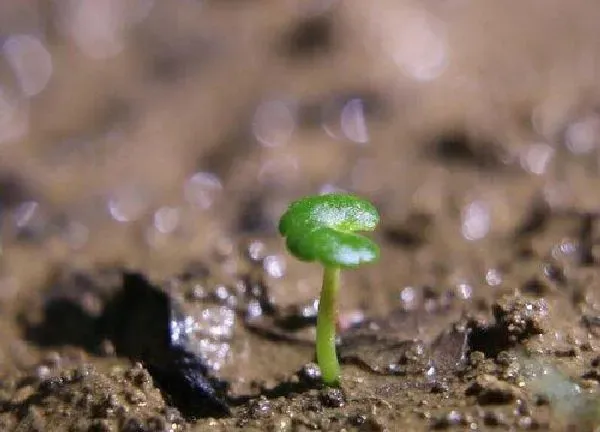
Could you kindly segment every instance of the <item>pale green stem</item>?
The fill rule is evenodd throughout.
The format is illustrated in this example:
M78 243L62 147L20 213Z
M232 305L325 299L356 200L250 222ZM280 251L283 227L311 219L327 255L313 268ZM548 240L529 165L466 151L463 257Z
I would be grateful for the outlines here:
M323 284L320 297L317 320L316 337L316 349L317 361L321 371L323 381L326 385L333 386L338 386L340 379L340 367L337 359L336 348L336 313L337 293L339 288L340 274L340 268L336 267L325 267L323 279Z

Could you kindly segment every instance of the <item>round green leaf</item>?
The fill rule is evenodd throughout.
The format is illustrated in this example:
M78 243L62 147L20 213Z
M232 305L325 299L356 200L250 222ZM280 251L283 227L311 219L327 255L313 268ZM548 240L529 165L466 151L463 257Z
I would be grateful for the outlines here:
M363 263L371 262L377 259L379 255L379 247L371 240L355 232L360 231L370 231L374 230L379 221L379 215L376 209L370 202L353 195L336 193L307 197L292 203L281 218L279 228L281 235L285 237L288 250L299 259L305 261L318 261L327 266L355 267Z

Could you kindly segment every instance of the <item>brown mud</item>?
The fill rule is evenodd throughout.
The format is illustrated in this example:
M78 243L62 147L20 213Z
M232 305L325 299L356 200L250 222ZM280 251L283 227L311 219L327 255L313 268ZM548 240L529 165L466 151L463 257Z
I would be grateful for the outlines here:
M109 1L25 2L11 0L0 3L0 431L257 431L596 430L600 425L600 194L600 40L597 36L600 9L594 1L303 1ZM343 373L341 389L323 388L313 356L315 314L321 274L317 265L299 263L287 255L275 228L286 203L304 194L333 190L353 191L375 202L383 221L372 237L382 246L381 262L344 273L339 309L339 353Z

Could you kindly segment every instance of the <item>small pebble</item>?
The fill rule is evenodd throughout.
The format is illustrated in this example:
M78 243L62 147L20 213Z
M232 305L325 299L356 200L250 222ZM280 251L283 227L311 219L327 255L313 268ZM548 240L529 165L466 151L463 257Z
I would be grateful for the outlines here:
M320 394L320 398L324 406L334 408L344 407L345 403L345 397L341 389L337 388L324 388Z
M321 371L318 365L314 363L308 363L303 366L297 374L300 381L307 385L312 386L321 382L322 374L321 376Z
M271 403L267 398L262 397L259 399L250 401L249 406L249 415L251 418L258 419L267 417L271 415L272 411Z
M432 385L431 390L431 392L435 394L447 393L449 390L449 384L443 381L437 381Z
M356 413L358 414L353 415L349 418L349 422L354 426L360 426L366 423L368 418L368 416L364 414Z

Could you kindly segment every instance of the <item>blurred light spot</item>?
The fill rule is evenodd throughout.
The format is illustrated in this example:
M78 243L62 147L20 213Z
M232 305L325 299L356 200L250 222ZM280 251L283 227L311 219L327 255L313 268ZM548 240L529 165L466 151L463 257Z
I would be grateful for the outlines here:
M18 228L22 228L30 224L33 219L35 214L39 208L39 204L34 201L27 201L20 204L15 210L13 214L15 224Z
M496 269L492 268L487 270L485 278L488 285L491 286L497 286L501 284L503 280L503 278L501 272Z
M302 306L300 312L301 316L305 318L316 317L318 312L319 300L320 299L314 299L314 300L305 305Z
M414 287L408 286L404 288L403 288L400 293L400 299L404 308L409 309L413 307L414 307L416 300L416 291Z
M569 125L565 133L566 145L571 152L578 155L590 153L597 148L600 141L600 118L596 116L590 116Z
M47 211L35 201L24 201L14 208L11 215L15 232L19 238L34 241L44 238L49 232L50 217Z
M474 201L465 207L462 212L462 234L465 239L473 241L474 240L479 240L483 238L489 233L491 221L490 211L489 210L488 205L481 201Z
M225 285L219 285L215 288L214 292L215 296L220 300L223 301L227 300L230 296L230 295L229 291Z
M263 312L262 307L260 301L256 300L251 300L248 304L246 308L246 320L251 320L261 317Z
M341 114L341 129L346 138L356 143L364 144L369 141L369 137L365 115L364 104L362 100L358 98L354 98L347 102L342 109Z
M180 219L180 212L178 208L172 207L162 207L156 211L154 215L154 226L160 233L164 234L168 234L174 231L178 227Z
M122 39L122 27L121 19L114 1L79 0L81 1L72 1L69 9L70 15L64 19L68 26L68 31L75 40L77 44L88 56L99 59L103 59L116 55L121 52L124 47Z
M354 327L362 323L365 319L365 313L361 310L351 310L349 311L345 311L338 314L338 325L341 330L344 331Z
M208 296L208 294L206 289L203 284L198 283L194 283L189 293L190 298L196 301L205 300Z
M131 188L124 189L108 200L108 210L113 219L121 223L134 221L140 218L147 208L147 201L138 189Z
M430 81L440 76L448 64L448 48L443 23L423 10L408 9L401 12L400 17L392 16L389 20L389 28L383 30L387 38L386 42L394 60L408 76L418 81ZM380 26L381 22L374 24Z
M252 124L252 130L254 135L258 142L267 147L275 147L283 145L287 143L293 134L296 124L296 113L289 104L283 101L274 100L264 102L259 105L255 113Z
M566 238L561 240L558 244L554 245L552 249L552 256L556 259L561 259L566 257L570 257L578 253L579 249L579 246L577 241L570 239Z
M92 58L103 59L119 54L124 49L124 37L129 27L145 18L154 4L153 0L71 0L64 3L63 18L63 23L67 31L84 53Z
M471 298L473 290L472 286L466 283L461 283L457 285L457 290L458 294L461 298L465 300Z
M266 246L264 242L258 240L254 240L248 245L247 252L248 256L251 260L256 262L261 261L265 258L266 254Z
M526 147L520 156L520 163L522 168L535 175L541 175L545 173L554 155L554 149L549 145L542 143L536 143Z
M0 86L0 143L18 140L27 132L28 126L28 114L26 109L20 100L10 95Z
M434 366L431 366L425 371L425 375L429 378L431 378L435 376L436 374L436 369Z
M562 241L561 242L559 247L562 254L567 255L572 255L576 253L577 253L578 249L576 242L567 239Z
M284 155L284 156L270 158L261 164L258 176L259 183L268 184L275 184L279 185L287 183L296 179L299 172L299 166L297 157L290 155Z
M211 173L205 172L198 172L191 176L186 182L184 186L184 196L188 202L202 209L206 209L210 208L221 191L222 190L222 186L221 182L217 176Z
M275 255L271 255L266 257L263 261L263 267L266 273L273 278L279 279L285 275L286 265L284 258L281 256Z
M52 59L50 54L43 44L36 38L30 35L15 35L8 38L3 45L3 52L7 60L14 72L17 78L22 91L26 95L30 97L40 93L47 85L51 77L53 70Z

